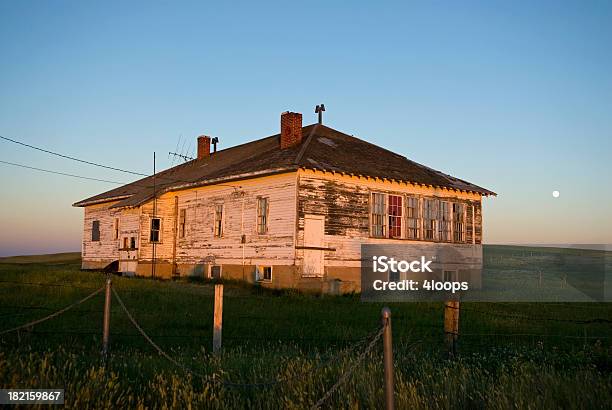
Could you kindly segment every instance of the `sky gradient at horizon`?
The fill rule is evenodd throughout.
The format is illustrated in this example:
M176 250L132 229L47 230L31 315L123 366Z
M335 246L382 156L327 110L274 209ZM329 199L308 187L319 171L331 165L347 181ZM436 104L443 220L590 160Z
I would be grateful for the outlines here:
M202 134L219 136L222 149L279 132L279 114L286 110L303 112L305 124L315 122L314 105L326 103L325 124L397 152L418 162L496 191L499 197L484 199L484 236L487 243L612 243L611 183L612 160L612 2L580 2L404 2L377 4L369 2L241 3L222 4L147 2L0 2L0 135L96 162L140 172L151 172L153 151L158 152L158 169L170 167L167 151L174 151L180 135L194 151L196 136ZM80 250L83 209L70 207L76 201L115 187L111 184L79 180L0 164L2 191L0 205L0 256ZM80 164L0 141L0 160L98 178L128 182L134 179L129 175Z

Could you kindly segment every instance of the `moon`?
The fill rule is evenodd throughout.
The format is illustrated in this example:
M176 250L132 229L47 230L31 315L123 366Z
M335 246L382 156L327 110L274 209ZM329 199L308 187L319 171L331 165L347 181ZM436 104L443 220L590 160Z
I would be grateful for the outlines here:
M558 198L560 196L560 192L558 190L554 190L552 193L552 195L554 198Z

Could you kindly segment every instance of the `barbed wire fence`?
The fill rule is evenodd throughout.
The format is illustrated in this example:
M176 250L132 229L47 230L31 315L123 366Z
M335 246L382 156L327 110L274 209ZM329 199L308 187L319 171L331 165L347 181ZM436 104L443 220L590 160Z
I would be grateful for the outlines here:
M335 382L313 406L314 409L319 407L344 385L358 367L374 349L386 330L390 331L390 324L378 326L364 337L342 350L341 354L336 354L304 371L290 376L273 378L269 380L239 383L228 380L218 372L204 373L179 361L155 342L152 338L201 338L193 335L151 335L145 331L128 308L116 289L112 287L112 294L130 323L138 333L128 333L114 332L109 335L129 337L141 337L162 357L187 374L194 376L211 385L235 389L249 389L264 388L288 383L298 380L302 380L344 358L348 358L348 363ZM101 333L92 329L81 331L74 330L34 331L32 327L58 317L69 311L84 313L103 313L99 310L83 308L77 309L78 306L94 298L105 290L104 286L97 288L66 283L20 282L13 281L0 281L2 283L29 286L69 287L73 289L84 290L95 289L91 293L60 309L56 309L41 305L15 305L11 307L23 310L14 314L5 314L0 317L20 317L35 311L51 311L53 312L43 317L12 328L0 331L0 336L24 330L37 334L92 335ZM522 314L486 310L446 303L445 312L455 310L470 314L535 323L557 323L581 325L609 325L612 320L602 317L573 319ZM458 341L459 336L483 340L487 338L521 338L525 337L542 338L586 339L611 339L608 335L594 336L582 336L563 334L492 332L459 332L457 328L448 332L445 319L444 337L450 334ZM424 328L441 328L435 325L420 324ZM254 315L242 315L253 320ZM419 339L414 345L423 342ZM396 319L403 319L400 314Z
M380 339L386 331L390 339L391 330L390 315L388 320L354 344L345 349L342 354L334 355L322 361L308 370L294 375L276 378L270 380L245 383L238 383L225 380L216 373L208 374L203 373L176 360L156 343L141 326L127 307L116 289L110 286L111 281L108 275L107 285L96 289L91 293L67 306L39 319L31 321L16 327L0 331L0 336L26 329L31 329L36 325L58 317L102 293L106 290L104 312L103 339L103 362L106 366L107 343L110 333L107 323L110 323L110 302L109 293L111 292L129 321L138 332L135 336L140 336L162 357L187 374L197 377L207 384L221 387L245 389L262 388L288 383L299 379L303 380L308 376L352 354L356 354L356 359L350 361L346 370L340 374L338 379L312 407L314 409L318 408L334 394L350 377L355 370L373 350ZM60 334L97 334L92 331L79 332L75 331L55 331L47 333ZM43 306L19 306L22 308L34 310L46 310L51 309ZM42 283L34 283L14 282L21 285L46 286ZM49 286L65 286L69 288L69 284L49 284ZM80 312L96 312L93 308ZM387 408L393 408L393 404L387 404ZM393 391L392 384L387 390ZM46 332L36 331L41 335ZM8 280L3 283L13 283ZM361 352L356 352L366 346ZM384 351L386 355L391 353Z

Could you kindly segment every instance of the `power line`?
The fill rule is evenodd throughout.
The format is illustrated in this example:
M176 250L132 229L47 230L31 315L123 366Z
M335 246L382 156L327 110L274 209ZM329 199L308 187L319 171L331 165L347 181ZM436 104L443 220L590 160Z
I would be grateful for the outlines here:
M48 150L6 137L0 135L1 139L33 149L53 155L79 162L108 169L146 177L151 177L152 175L140 173L132 171L100 164ZM121 185L127 185L129 184L149 188L150 186L135 183L137 182L128 183L106 180L65 173L57 171L48 170L40 168L4 161L0 161L0 163L31 169L54 174L68 176L72 177L116 184ZM160 175L155 175L153 176L171 183L192 183L195 181L171 178ZM214 184L218 186L227 186L236 189L241 187L237 186L222 184ZM165 171L163 171L158 174L161 174Z
M60 157L87 164L104 168L135 175L144 176L149 176L148 174L140 173L132 171L105 165L84 160L67 155L59 153L38 147L6 137L0 136L1 139L33 149Z
M0 160L0 163L33 170L54 174L76 178L95 181L115 184L122 185L126 185L126 183L122 182L101 179L83 176L72 174L56 171L45 169L39 168L11 162Z

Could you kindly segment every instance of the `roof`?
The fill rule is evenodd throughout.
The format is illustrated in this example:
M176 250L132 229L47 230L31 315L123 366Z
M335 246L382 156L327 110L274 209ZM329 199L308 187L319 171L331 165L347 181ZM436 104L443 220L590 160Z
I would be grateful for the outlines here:
M135 207L153 198L154 192L158 196L165 192L198 186L215 184L224 181L256 177L271 174L295 171L301 168L363 176L399 181L488 195L497 195L492 191L409 160L405 157L363 140L320 124L303 127L303 143L284 149L280 148L280 134L275 135L219 151L206 158L193 160L139 180L77 202L72 206L85 206L112 201L119 201L112 207Z

